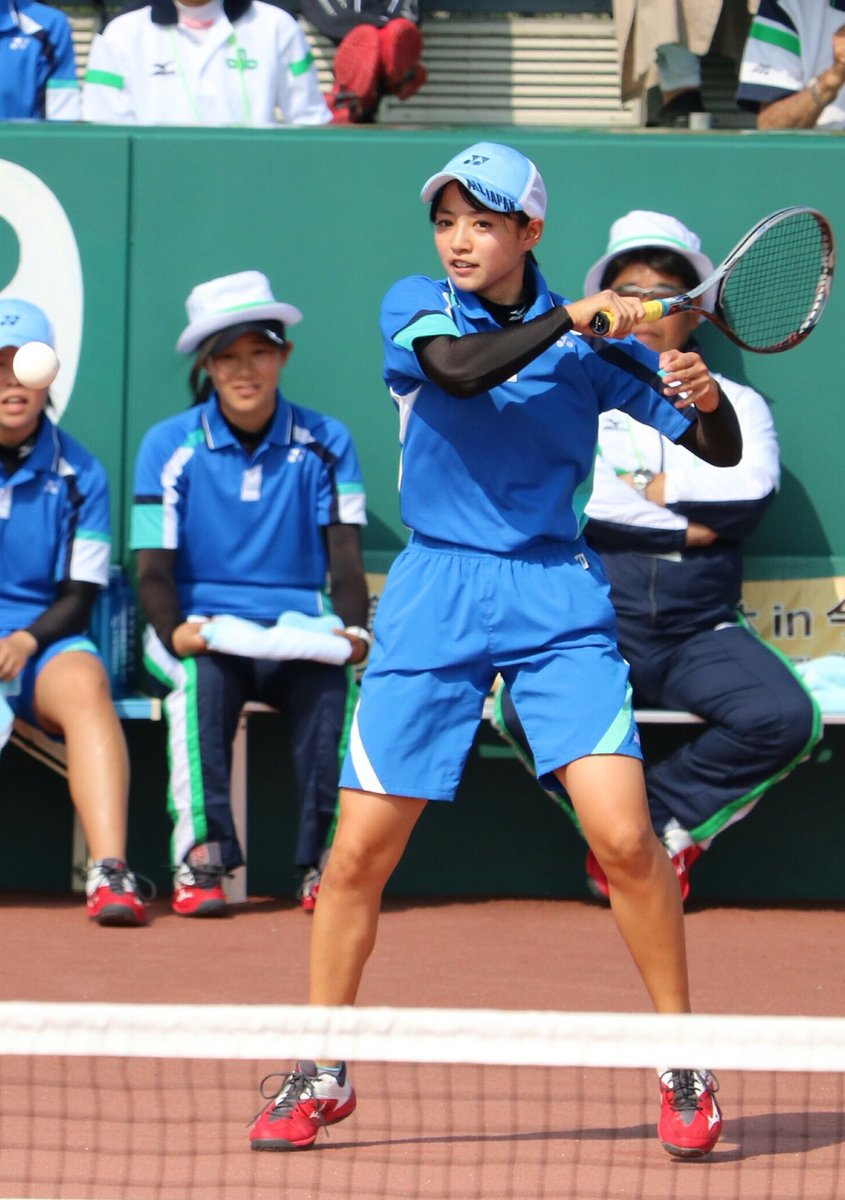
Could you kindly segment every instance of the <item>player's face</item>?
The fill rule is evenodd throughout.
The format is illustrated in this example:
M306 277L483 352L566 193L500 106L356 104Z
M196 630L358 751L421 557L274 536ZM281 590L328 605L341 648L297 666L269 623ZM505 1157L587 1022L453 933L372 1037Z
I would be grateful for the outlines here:
M206 362L205 366L217 392L221 410L226 418L239 428L249 431L258 430L271 419L275 408L277 386L280 372L292 348L292 344L281 347L257 333L247 333L240 336L222 351Z
M462 196L455 181L445 187L435 215L434 231L435 243L442 265L455 285L462 290L475 293L495 303L506 305L517 303L522 296L525 256L539 242L544 223L536 217L523 227L513 217L473 207Z
M18 347L2 347L0 351L0 444L7 446L18 446L35 431L40 416L47 404L48 388L36 389L25 387L18 382L14 374L13 361Z
M696 313L685 312L670 315L654 322L644 323L634 328L633 333L642 342L658 353L672 349L681 349L686 343L701 319ZM624 294L627 286L644 289L647 294L633 293L644 300L668 298L686 291L686 285L676 276L659 272L644 264L632 263L625 267L610 284L611 288Z

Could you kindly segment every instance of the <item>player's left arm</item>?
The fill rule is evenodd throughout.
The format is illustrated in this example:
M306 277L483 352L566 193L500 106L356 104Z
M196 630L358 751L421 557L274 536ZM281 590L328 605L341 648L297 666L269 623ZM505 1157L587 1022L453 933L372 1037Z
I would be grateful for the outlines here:
M742 437L735 409L696 351L668 350L660 354L660 369L664 384L664 394L669 398L677 396L672 402L677 409L695 408L697 419L679 439L679 443L698 457L716 466L731 467L738 464L742 455Z

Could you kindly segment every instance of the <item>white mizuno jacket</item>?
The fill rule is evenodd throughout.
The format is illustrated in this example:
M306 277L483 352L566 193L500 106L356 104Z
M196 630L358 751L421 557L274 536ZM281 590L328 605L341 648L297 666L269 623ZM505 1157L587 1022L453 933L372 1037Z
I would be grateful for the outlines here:
M178 24L173 0L153 0L152 4L124 13L112 20L92 46L83 87L82 117L91 122L157 125L257 126L326 124L332 119L322 94L308 43L296 20L287 12L262 0L226 0L225 10L201 36Z
M616 409L600 416L599 448L592 495L587 506L586 540L601 553L611 586L611 594L622 633L636 630L640 621L671 632L672 636L689 634L734 620L741 596L744 540L754 531L781 483L777 436L768 403L754 389L713 374L736 411L743 439L741 463L731 468L716 468ZM665 475L665 507L640 495L618 475L641 467ZM705 547L686 547L686 531L690 521L700 522L717 532L717 541Z

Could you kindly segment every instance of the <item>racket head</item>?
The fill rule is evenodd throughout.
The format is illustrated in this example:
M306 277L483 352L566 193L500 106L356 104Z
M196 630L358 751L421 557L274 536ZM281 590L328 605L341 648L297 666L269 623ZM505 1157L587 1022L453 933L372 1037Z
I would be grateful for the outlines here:
M822 315L830 292L835 266L835 241L829 223L821 213L809 207L793 206L771 214L746 234L724 261L713 312L704 314L741 348L757 353L778 353L798 345L812 332Z
M791 206L770 214L749 230L712 274L691 291L665 299L648 301L644 320L651 321L679 312L695 310L712 322L739 347L757 353L775 353L790 349L804 340L819 321L829 296L835 265L835 241L829 223L819 211L805 206ZM612 329L612 320L604 320L604 328L596 328L601 318L609 318L611 314L599 313L592 324L593 331L606 336ZM700 306L700 298L716 286L717 290L712 312Z

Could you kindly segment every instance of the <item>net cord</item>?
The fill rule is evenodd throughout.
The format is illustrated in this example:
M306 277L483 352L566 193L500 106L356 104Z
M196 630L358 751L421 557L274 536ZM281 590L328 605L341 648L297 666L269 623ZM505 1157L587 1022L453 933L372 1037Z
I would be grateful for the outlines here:
M717 1069L845 1072L845 1018L699 1014L695 1015L411 1008L325 1008L304 1006L99 1004L9 1001L0 1003L0 1054L271 1060L306 1059L387 1062L446 1062L513 1065L641 1067L698 1066Z

